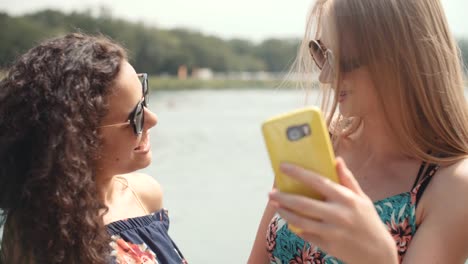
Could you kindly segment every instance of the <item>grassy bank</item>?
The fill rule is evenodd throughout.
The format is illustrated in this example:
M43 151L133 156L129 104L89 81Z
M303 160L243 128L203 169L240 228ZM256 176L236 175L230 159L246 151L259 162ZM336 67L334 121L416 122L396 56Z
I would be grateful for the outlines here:
M234 89L257 88L275 88L282 84L280 80L227 80L221 79L207 80L203 80L191 79L181 80L174 78L150 76L149 79L149 85L152 90L184 90L207 89ZM6 71L0 71L0 79L3 79L6 75Z
M185 90L208 89L237 89L260 88L291 88L295 87L295 84L290 82L283 82L280 80L243 80L221 79L206 80L190 79L182 80L172 77L165 77L149 76L149 83L151 90ZM6 76L6 72L0 70L0 79L2 79ZM468 87L468 81L465 81L465 87Z
M172 78L150 77L149 81L151 89L160 90L177 90L212 89L232 89L255 88L274 88L278 87L281 83L281 81L275 80L236 80L222 79L204 80L192 79L180 80L176 78Z

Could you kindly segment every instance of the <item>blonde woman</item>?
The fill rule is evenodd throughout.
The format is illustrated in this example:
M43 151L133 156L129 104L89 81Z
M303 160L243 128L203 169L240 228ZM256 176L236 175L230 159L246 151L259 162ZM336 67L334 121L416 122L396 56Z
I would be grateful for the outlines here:
M324 97L324 110L330 111L328 122L337 157L337 170L342 184L335 184L310 171L288 164L282 164L282 168L290 177L319 192L325 197L323 202L280 192L272 188L248 263L464 263L468 256L468 160L468 109L464 94L462 67L459 51L448 27L440 0L320 0L315 3L310 16L307 32L300 50L297 65L299 70L308 72L314 64L320 69L319 81L329 94ZM288 228L288 223L297 226L302 230L295 235Z

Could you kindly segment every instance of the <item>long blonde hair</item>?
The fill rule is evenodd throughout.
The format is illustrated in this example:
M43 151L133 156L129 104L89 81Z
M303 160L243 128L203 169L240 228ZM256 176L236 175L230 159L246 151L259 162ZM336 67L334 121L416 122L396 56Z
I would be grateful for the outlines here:
M468 109L464 94L464 83L460 51L451 33L440 0L318 0L310 12L305 35L292 70L304 73L314 71L314 63L308 51L308 40L317 38L324 15L328 15L327 20L332 22L331 29L333 38L332 49L335 55L335 64L340 66L343 50L350 45L356 48L357 56L368 68L375 86L378 102L382 110L389 130L397 140L400 148L406 156L440 164L449 164L468 156ZM337 103L334 94L339 93L339 87L336 80L340 80L340 71L335 71L335 81L329 85L321 85L325 92L322 98L322 107L327 113L327 123L334 134L348 135L356 131L362 121L358 118L345 118L336 113ZM336 125L332 125L332 120L338 120ZM312 81L306 80L307 86Z

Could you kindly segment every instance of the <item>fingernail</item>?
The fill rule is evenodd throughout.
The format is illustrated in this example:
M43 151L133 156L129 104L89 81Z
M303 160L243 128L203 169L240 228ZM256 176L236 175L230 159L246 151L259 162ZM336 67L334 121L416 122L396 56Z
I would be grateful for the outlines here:
M270 198L274 198L277 197L278 191L274 189L275 190L273 190L269 192L269 196Z

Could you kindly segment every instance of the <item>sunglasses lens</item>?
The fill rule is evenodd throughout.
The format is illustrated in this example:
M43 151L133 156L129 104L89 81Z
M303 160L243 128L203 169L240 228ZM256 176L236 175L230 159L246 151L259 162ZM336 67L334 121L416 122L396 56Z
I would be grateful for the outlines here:
M142 101L137 107L135 113L135 115L133 121L134 129L136 134L138 135L142 133L144 125L144 109L143 102L145 101Z
M321 47L320 46L316 41L310 41L309 44L309 49L310 53L318 67L321 69L322 69L324 64L326 60L326 58Z
M144 98L144 106L148 106L149 102L149 91L148 82L148 78L146 73L141 73L143 74L139 74L140 80L141 80L143 96Z
M148 79L146 74L143 82L144 101L146 107L149 103L149 94Z

